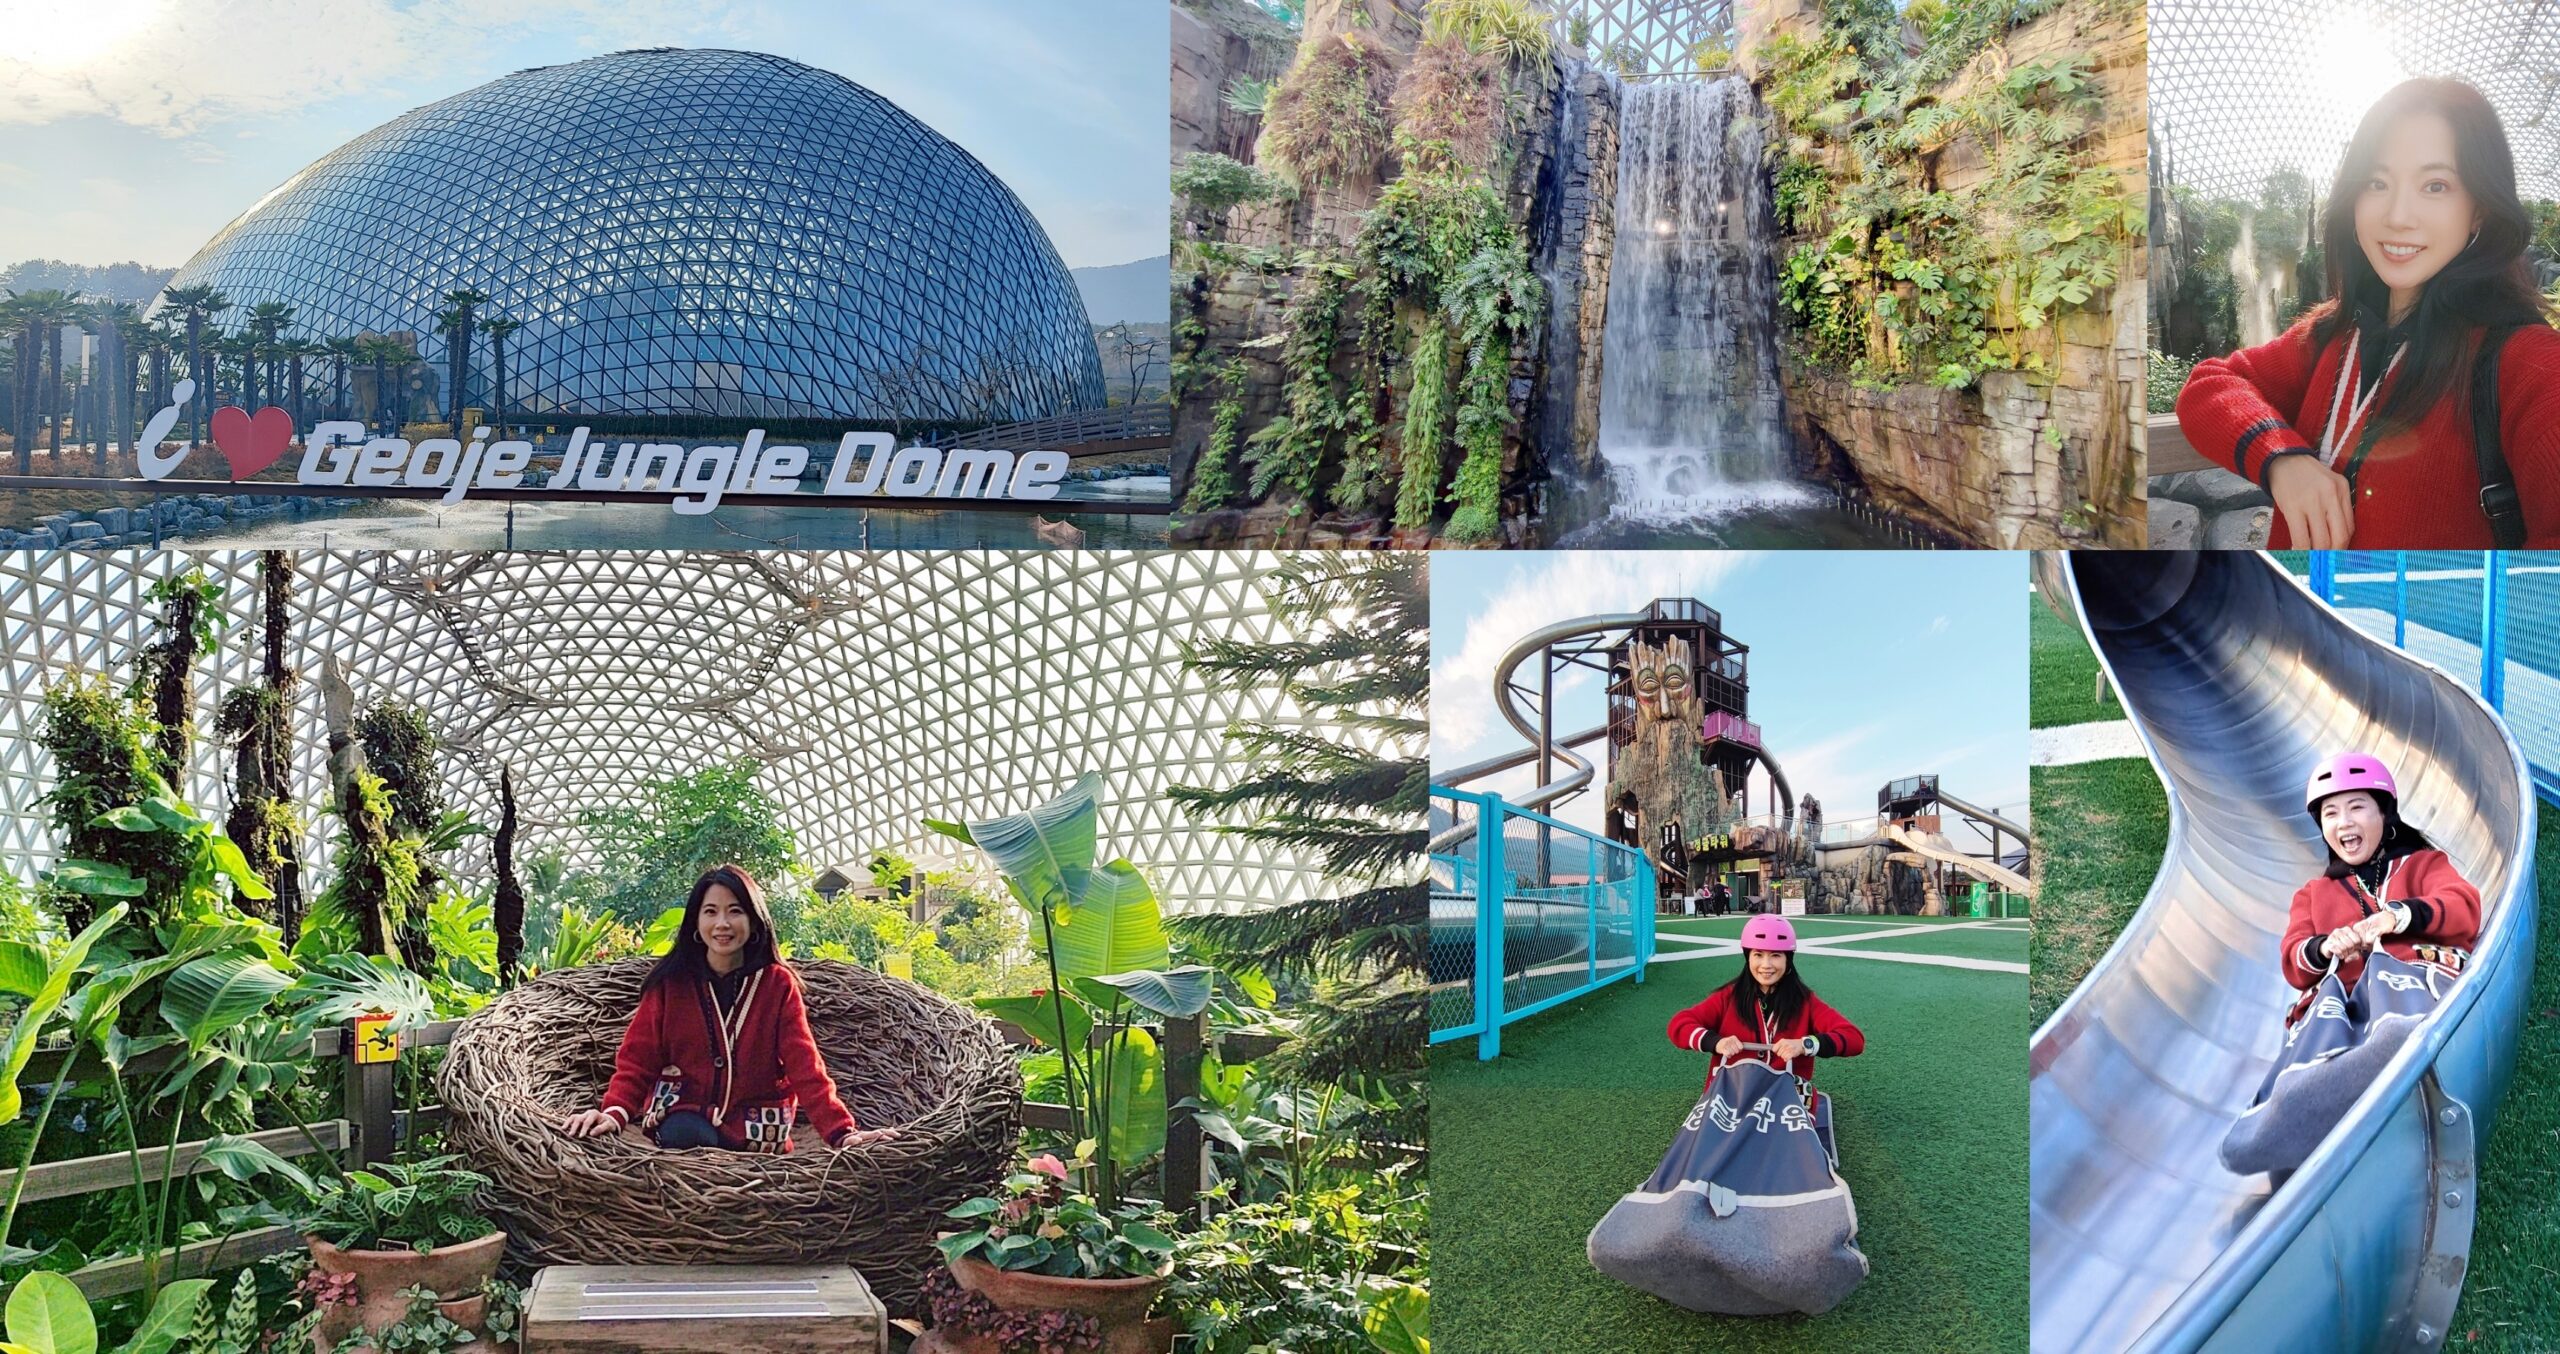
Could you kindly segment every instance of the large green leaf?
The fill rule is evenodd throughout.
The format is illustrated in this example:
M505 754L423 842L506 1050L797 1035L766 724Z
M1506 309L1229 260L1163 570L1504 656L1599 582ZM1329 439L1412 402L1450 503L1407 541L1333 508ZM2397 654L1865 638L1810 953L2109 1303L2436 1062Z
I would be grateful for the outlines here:
M232 1180L246 1183L264 1175L273 1174L291 1182L306 1195L313 1191L313 1183L308 1175L289 1161L254 1139L238 1135L225 1134L206 1141L201 1158Z
M1413 1284L1397 1283L1374 1288L1362 1317L1362 1328L1373 1346L1384 1354L1429 1354L1429 1295L1427 1290Z
M275 996L292 985L293 979L267 962L231 953L192 960L169 975L163 986L160 1011L164 1020L186 1040L191 1049L203 1049L217 1036L262 1012Z
M1107 1044L1110 1069L1108 1087L1110 1123L1110 1149L1114 1161L1130 1168L1165 1150L1166 1114L1162 1056L1154 1038L1142 1028L1128 1028Z
M45 882L63 890L88 896L135 897L147 892L148 883L122 866L111 863L82 860L67 860L45 875Z
M1053 954L1059 974L1069 978L1090 978L1164 966L1170 955L1159 906L1146 880L1129 861L1121 859L1090 873L1073 906L1056 914Z
M1147 970L1099 975L1094 981L1119 991L1131 1002L1160 1016L1190 1017L1206 1009L1211 999L1216 968L1193 965L1167 970Z
M1007 878L1017 898L1034 911L1072 906L1084 891L1097 849L1098 797L1103 780L1099 772L1089 772L1059 796L1021 815L967 823L968 839L985 851Z
M40 1270L24 1277L11 1292L5 1306L5 1324L10 1341L46 1354L95 1354L98 1346L96 1325L85 1297L67 1276Z
M657 916L646 930L642 942L642 953L655 955L665 952L672 943L683 922L684 907L679 906L666 909Z
M271 899L275 896L272 889L252 870L238 846L225 837L217 835L211 838L211 856L217 872L228 879L242 896L252 899Z
M0 992L21 997L32 998L41 990L48 975L48 964L41 949L27 942L15 940L0 940Z
M23 1100L17 1082L34 1052L41 1030L68 996L69 989L93 945L121 921L127 908L119 903L94 920L59 953L50 958L46 980L27 1004L0 1051L0 1123L14 1121L23 1111Z
M1082 1050L1089 1041L1094 1022L1082 1003L1071 997L1062 1002L1046 995L978 997L974 1004L991 1015L1019 1026L1048 1048ZM1061 1007L1065 1023L1063 1036L1060 1029Z
M208 1294L215 1282L210 1279L197 1278L177 1281L165 1286L134 1336L117 1350L117 1354L166 1354L189 1330L200 1304L208 1300Z
M391 1016L391 1029L404 1030L432 1022L436 1017L433 993L426 982L391 956L344 954L323 958L306 970L291 989L295 1004L305 1003L298 1018L305 1029L344 1023L362 1015L377 1013Z

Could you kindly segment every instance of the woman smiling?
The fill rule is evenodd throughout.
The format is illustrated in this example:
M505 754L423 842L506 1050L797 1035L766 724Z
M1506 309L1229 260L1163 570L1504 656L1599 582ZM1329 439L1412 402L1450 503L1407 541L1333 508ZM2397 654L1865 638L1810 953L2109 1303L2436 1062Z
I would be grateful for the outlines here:
M2457 80L2420 78L2394 87L2365 115L2345 153L2320 226L2331 298L2269 344L2199 363L2176 403L2179 424L2193 447L2264 486L2278 510L2268 545L2320 548L2560 547L2560 333L2550 326L2524 257L2532 222L2517 193L2513 156L2496 113L2476 89Z

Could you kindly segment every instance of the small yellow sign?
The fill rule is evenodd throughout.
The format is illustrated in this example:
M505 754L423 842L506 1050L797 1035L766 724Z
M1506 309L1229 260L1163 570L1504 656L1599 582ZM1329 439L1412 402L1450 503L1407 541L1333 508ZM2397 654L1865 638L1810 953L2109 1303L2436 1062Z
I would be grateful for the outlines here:
M884 951L881 956L880 970L886 975L913 981L913 957L910 951Z
M399 1035L391 1028L392 1016L377 1013L360 1016L355 1020L355 1063L365 1065L397 1062L399 1055Z

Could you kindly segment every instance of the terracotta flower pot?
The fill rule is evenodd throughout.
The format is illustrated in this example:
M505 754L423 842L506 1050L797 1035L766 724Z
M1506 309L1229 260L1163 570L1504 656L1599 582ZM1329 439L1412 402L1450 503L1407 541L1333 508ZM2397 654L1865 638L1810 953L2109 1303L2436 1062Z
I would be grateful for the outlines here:
M1068 1278L999 1269L973 1258L964 1258L948 1266L958 1285L1009 1311L1066 1310L1095 1318L1103 1330L1100 1354L1168 1354L1172 1347L1171 1323L1148 1321L1147 1311L1167 1280L1165 1276L1113 1279ZM990 1339L977 1334L936 1329L915 1347L918 1354L1003 1354Z
M352 1306L332 1307L324 1316L318 1331L319 1354L329 1354L339 1340L359 1329L375 1332L405 1317L408 1308L403 1289L421 1286L459 1300L477 1299L478 1290L495 1274L503 1254L506 1233L494 1231L485 1237L422 1254L407 1250L347 1250L315 1237L305 1237L316 1268L327 1274L353 1274L358 1281L359 1301Z

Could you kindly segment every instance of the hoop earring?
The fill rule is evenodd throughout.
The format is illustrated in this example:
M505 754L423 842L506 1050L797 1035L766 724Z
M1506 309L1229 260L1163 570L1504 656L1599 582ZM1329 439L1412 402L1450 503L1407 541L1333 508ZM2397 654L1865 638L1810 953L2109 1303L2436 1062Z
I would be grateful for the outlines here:
M2466 253L2469 248L2476 246L2482 230L2478 227L2476 227L2466 245Z
M2395 823L2387 827L2383 844L2386 848L2396 841L2399 824Z

